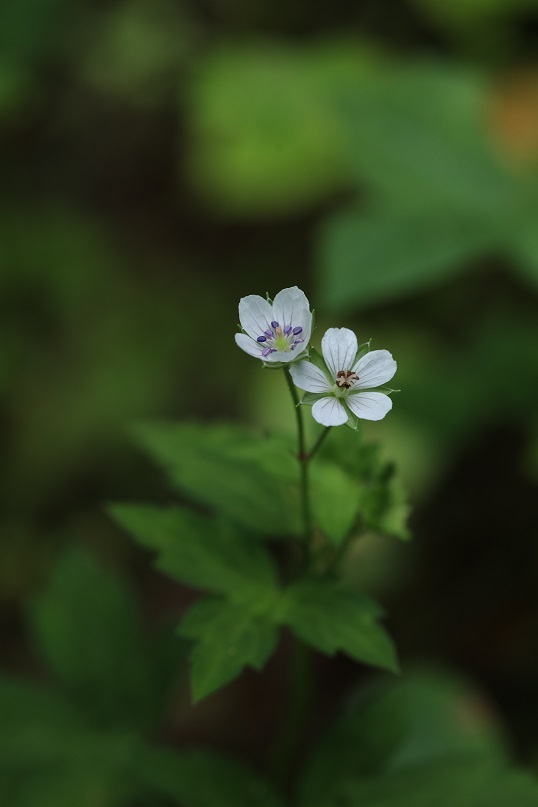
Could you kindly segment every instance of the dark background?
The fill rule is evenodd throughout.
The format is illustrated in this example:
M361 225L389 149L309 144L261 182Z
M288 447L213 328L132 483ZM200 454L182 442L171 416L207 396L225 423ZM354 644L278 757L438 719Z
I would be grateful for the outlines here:
M293 429L293 416L278 374L264 373L234 345L238 297L299 284L317 311L316 346L326 326L347 326L393 352L399 364L394 410L384 422L363 427L367 439L379 440L400 469L413 506L411 544L373 537L363 547L362 584L385 604L404 665L418 659L436 660L472 676L489 697L522 759L532 760L537 748L538 614L537 482L538 478L538 226L538 92L536 4L530 0L365 2L246 2L242 0L85 2L23 0L0 7L0 417L2 423L0 569L0 650L3 671L42 679L45 675L27 627L28 606L43 587L64 548L82 544L106 565L134 581L150 626L180 614L190 595L150 570L150 560L106 518L105 501L160 498L163 478L131 444L128 429L137 419L158 417L245 421L256 426ZM285 687L286 661L277 656L262 676L251 674L191 711L183 682L166 718L170 737L212 740L256 757L274 726ZM352 686L363 673L342 660L320 666L320 716L331 711L335 690Z

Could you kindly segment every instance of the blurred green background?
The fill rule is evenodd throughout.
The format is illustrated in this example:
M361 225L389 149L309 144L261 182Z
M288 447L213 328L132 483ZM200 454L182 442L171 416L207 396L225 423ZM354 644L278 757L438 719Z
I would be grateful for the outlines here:
M404 665L423 658L461 671L477 682L506 728L520 759L535 762L538 752L538 535L536 530L538 481L538 9L535 0L377 0L270 3L259 0L124 0L117 2L23 0L0 4L0 332L0 415L3 427L0 560L0 654L3 674L44 682L51 678L38 647L44 618L54 634L55 610L43 605L43 590L54 591L69 610L87 596L99 611L99 573L125 580L152 637L174 622L191 596L151 570L149 559L111 524L103 509L108 500L164 497L163 479L130 443L129 426L143 418L225 419L291 430L294 419L281 378L261 371L233 342L239 297L297 284L305 290L317 314L316 347L326 326L347 326L393 352L399 364L394 412L383 422L363 429L399 467L413 505L411 545L374 537L360 544L357 572L363 586L385 604ZM266 732L274 732L286 683L286 664L278 656L262 676L250 675L191 710L179 641L174 641L158 674L170 684L156 724L167 741L212 741L255 760L264 756ZM320 665L320 720L332 710L331 692L353 688L363 673L342 660ZM62 598L51 581L72 579L82 581ZM89 618L87 639L101 643Z

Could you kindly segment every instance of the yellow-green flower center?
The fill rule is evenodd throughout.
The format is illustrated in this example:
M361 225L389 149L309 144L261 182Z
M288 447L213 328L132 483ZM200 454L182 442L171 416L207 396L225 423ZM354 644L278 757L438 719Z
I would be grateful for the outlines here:
M275 338L274 342L274 346L277 351L290 351L290 344L288 338L282 334L280 334Z

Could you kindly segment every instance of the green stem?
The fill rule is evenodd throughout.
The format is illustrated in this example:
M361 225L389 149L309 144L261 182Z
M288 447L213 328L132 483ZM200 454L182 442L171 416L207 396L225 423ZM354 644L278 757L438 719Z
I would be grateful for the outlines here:
M312 521L310 503L308 471L308 462L310 457L306 452L303 414L297 390L294 384L288 367L284 367L284 372L286 379L294 404L296 415L298 434L298 452L297 457L300 468L301 507L303 516L303 531L306 544L307 559L309 558L310 550L310 543L312 532Z
M311 711L312 703L315 692L315 680L312 653L308 646L300 640L294 637L291 652L291 665L290 672L291 686L284 725L273 748L269 761L269 770L272 778L281 786L285 785L292 766L294 762L294 755L301 743L307 719Z
M351 531L340 544L336 550L330 562L325 570L325 575L330 575L337 571L344 560L350 548L352 542L356 535L356 531Z
M332 427L331 426L327 426L318 438L308 455L308 462L312 459L319 449L323 443Z

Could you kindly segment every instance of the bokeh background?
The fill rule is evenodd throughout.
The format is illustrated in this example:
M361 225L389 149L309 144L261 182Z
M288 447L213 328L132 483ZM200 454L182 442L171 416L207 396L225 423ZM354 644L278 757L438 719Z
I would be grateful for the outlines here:
M389 625L406 664L423 658L457 670L477 681L523 762L535 761L538 748L538 538L536 529L538 484L538 10L535 0L379 0L269 3L262 0L123 0L111 2L22 0L0 4L0 416L2 422L0 568L0 661L3 674L45 682L50 676L35 640L34 605L52 578L66 552L76 546L132 588L150 633L175 620L191 596L152 571L149 558L110 522L103 507L109 500L163 497L163 478L130 442L129 426L142 418L232 419L265 428L294 428L282 378L262 371L233 345L238 297L297 284L305 290L317 312L316 344L330 325L347 326L393 352L399 364L394 412L384 421L363 428L398 465L412 505L412 544L377 537L363 543L360 568L363 585L389 608ZM250 674L195 709L189 707L182 648L177 640L177 670L159 729L171 741L194 739L221 744L255 759L261 756L286 686L286 662L277 658L262 677ZM321 669L321 715L329 711L336 687L353 686L363 673L341 660ZM99 610L99 585L88 586L89 606Z

